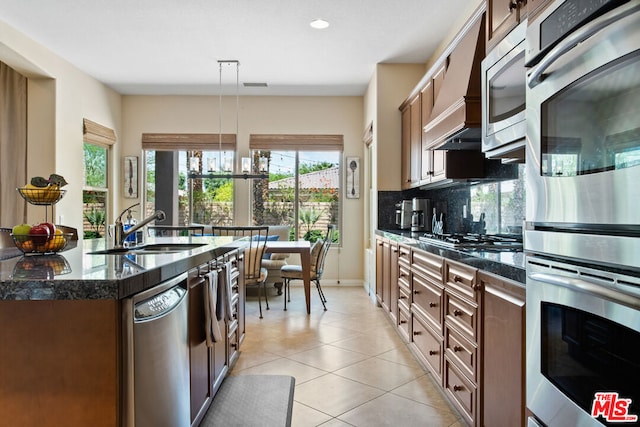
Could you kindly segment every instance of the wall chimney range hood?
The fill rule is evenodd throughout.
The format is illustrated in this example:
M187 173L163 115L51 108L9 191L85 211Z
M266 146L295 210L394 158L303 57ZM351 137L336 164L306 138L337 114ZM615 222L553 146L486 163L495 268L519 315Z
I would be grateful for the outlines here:
M425 149L460 150L481 150L482 133L481 128L482 109L481 92L481 63L485 53L485 27L484 10L480 9L481 16L474 15L456 37L435 65L440 66L444 62L446 69L442 85L436 97L429 121L424 127L424 137Z

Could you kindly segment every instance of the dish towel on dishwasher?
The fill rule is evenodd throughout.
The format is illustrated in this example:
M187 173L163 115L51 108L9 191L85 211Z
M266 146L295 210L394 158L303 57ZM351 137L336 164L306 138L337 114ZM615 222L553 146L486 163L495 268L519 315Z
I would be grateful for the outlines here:
M215 344L213 343L222 341L224 338L220 329L216 313L218 302L219 290L218 275L217 271L211 271L204 276L205 283L204 287L205 291L205 333L207 346L211 347Z
M226 312L226 319L233 321L233 315L231 298L233 293L232 288L232 262L230 261L223 264L223 272L222 279L220 279L225 281L219 285L218 304L216 314L218 320L225 318L225 310Z

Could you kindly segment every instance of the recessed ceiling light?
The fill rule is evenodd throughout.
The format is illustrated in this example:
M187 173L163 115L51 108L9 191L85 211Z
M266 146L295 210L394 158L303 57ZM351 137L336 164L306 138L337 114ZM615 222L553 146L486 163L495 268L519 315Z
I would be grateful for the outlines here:
M316 20L311 21L310 26L315 29L325 29L330 26L329 22L326 21L322 19L314 19Z

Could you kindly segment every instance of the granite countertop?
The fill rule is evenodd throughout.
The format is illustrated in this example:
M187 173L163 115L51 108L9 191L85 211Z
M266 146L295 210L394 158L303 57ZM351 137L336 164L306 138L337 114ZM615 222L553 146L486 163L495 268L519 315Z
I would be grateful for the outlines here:
M525 255L523 251L496 251L459 249L447 248L427 243L420 241L410 232L399 230L376 230L376 234L383 237L406 244L448 259L457 261L502 277L506 278L524 285L526 281L525 259Z
M80 299L122 299L147 289L211 260L242 245L238 242L233 242L233 237L166 237L162 238L148 238L145 243L202 243L203 246L178 252L158 254L125 253L121 254L90 254L90 252L106 249L106 239L85 240L78 246L53 255L24 255L14 252L13 258L0 257L0 300L57 300Z

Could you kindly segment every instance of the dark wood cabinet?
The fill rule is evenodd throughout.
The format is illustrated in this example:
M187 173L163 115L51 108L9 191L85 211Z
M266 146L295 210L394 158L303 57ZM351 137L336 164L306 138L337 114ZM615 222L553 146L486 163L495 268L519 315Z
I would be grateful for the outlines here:
M422 141L421 99L420 93L406 104L402 109L402 136L401 140L402 162L401 166L402 182L402 188L406 189L414 187L420 184L421 175L422 153L421 155Z
M531 0L488 0L487 26L487 36L486 51L488 52L514 28L527 16L527 2Z
M243 267L243 253L234 251L218 258L189 271L188 288L189 307L188 322L190 373L191 426L199 425L212 401L213 397L221 385L230 368L239 356L239 347L244 335L244 289L241 271ZM231 292L231 320L224 318L218 321L218 325L226 339L213 343L212 347L207 346L205 331L205 287L206 283L203 276L212 269L216 269L219 275L226 274L225 267L229 261L231 266L230 276L232 281L230 288Z
M481 419L479 400L480 395L478 391L481 387L479 365L479 350L481 327L481 289L477 281L477 269L459 262L445 259L444 268L444 288L445 366L445 392L462 413L468 423L474 425L480 425Z
M526 400L525 381L526 372L525 357L525 289L523 285L481 271L478 275L478 279L483 289L483 338L482 342L483 362L483 396L482 401L484 425L489 426L507 425L512 426L525 426L525 404Z
M460 412L465 423L475 426L523 426L525 422L525 290L523 285L477 269L461 262L448 259L418 248L398 243L397 276L391 288L389 299L394 302L393 289L397 290L397 317L392 318L400 336L404 338L415 356L440 384L445 394ZM377 275L381 276L384 263L379 263ZM384 247L380 241L380 256ZM391 317L391 309L384 309Z
M397 318L398 300L399 262L399 254L398 243L384 238L376 238L376 259L377 263L376 276L376 297L377 301L384 310L389 313L395 323Z

